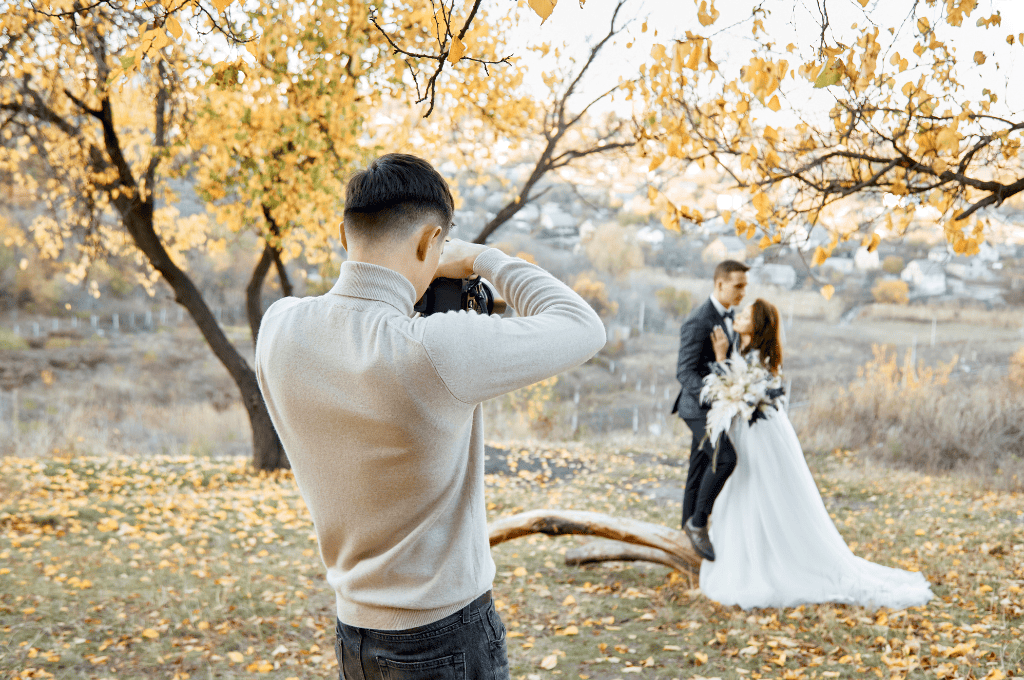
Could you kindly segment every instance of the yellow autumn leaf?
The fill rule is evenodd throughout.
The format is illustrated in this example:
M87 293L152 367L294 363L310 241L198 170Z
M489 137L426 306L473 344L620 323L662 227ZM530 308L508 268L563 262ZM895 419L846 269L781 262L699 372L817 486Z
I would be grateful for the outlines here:
M986 55L980 51L975 51L973 59L976 64L981 65L985 63L987 59Z
M523 577L527 575L527 571L524 567L520 566L513 570L513 575L517 577Z
M752 203L759 215L768 212L772 203L769 198L765 193L762 192L755 195L752 200Z
M834 294L835 290L834 285L829 284L822 287L820 291L822 296L827 300L831 300Z
M768 108L775 112L777 112L781 109L781 105L777 95L774 95L771 99L767 104Z
M558 0L529 0L529 5L540 18L541 16L542 22L548 18L553 10Z
M874 252L878 247L880 243L880 236L877 234L871 234L870 236L866 237L862 243L862 245L866 247L869 252Z
M708 654L701 652L695 652L693 656L694 657L695 665L702 665L707 663L708 659Z
M214 5L220 13L224 13L227 7L231 4L232 0L212 0Z
M165 22L165 26L174 38L179 39L183 36L183 30L177 18L172 15L167 15Z
M242 653L235 651L227 652L227 656L231 662L236 663L241 663L244 661L244 657Z
M453 36L451 45L447 59L451 63L457 63L463 56L465 52L465 45L457 36Z
M570 625L555 634L565 636L579 635L579 630L576 625Z
M570 594L566 596L562 602L562 606L567 607L576 604L576 600L574 596Z
M142 631L141 635L146 638L152 639L156 639L159 637L159 633L155 630L151 628L147 628Z
M714 23L720 15L719 11L714 8L714 0L712 0L710 8L705 0L701 0L698 12L698 20L702 26L708 26Z
M817 246L813 255L811 265L813 267L819 266L825 262L829 258L829 254L827 250L820 246Z
M557 665L558 659L557 654L551 654L544 657L540 662L540 667L549 670L553 669Z

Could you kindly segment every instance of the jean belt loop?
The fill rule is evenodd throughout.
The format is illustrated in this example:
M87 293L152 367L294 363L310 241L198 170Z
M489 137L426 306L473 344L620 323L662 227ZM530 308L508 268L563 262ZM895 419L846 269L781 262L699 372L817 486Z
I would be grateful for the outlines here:
M462 617L462 623L467 625L470 621L471 615L471 611L474 605L474 602L472 602L463 607L461 611Z

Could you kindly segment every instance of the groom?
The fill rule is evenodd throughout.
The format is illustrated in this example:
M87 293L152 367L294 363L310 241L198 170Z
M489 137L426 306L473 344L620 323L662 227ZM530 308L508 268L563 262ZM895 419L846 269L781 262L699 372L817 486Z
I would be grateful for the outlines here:
M737 340L732 325L736 306L742 301L746 288L748 266L738 261L728 260L719 263L714 272L714 289L709 299L691 313L682 323L677 376L682 386L672 411L685 421L692 433L689 467L684 493L682 518L683 528L698 554L710 561L715 561L715 554L708 533L707 522L715 501L736 464L736 453L727 435L721 438L716 466L712 471L713 446L710 441L704 441L708 406L702 404L699 397L703 378L710 373L715 357L711 336L714 327L723 328L730 342L730 354L737 350Z

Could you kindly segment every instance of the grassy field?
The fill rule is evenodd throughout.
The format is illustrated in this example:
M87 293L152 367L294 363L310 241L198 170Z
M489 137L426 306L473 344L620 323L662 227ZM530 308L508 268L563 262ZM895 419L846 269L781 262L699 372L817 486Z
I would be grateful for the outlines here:
M47 458L4 458L0 467L0 678L337 678L333 649L333 599L325 583L308 514L289 473L253 476L243 460L188 456L135 458L64 456L59 450ZM1024 507L1020 494L987 491L955 478L933 478L872 467L853 454L839 452L809 458L815 478L841 532L857 554L884 564L924 571L937 596L928 606L898 612L829 605L749 612L717 606L700 595L694 580L656 565L613 563L584 568L565 567L563 553L583 538L527 537L496 546L495 599L507 626L512 676L518 680L666 678L1019 678L1024 662ZM600 446L504 445L508 472L487 476L489 508L492 518L543 507L592 510L676 526L680 510L678 491L685 475L677 448L625 448L609 443Z

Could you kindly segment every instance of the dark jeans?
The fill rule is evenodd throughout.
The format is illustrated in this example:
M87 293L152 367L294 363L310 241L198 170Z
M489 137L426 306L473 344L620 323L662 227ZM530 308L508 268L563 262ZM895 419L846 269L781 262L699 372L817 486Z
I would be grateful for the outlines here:
M459 611L435 622L414 628L394 631L356 628L337 621L335 652L340 668L339 680L510 680L506 648L506 631L488 592Z
M694 526L699 527L705 526L716 499L736 465L736 453L727 434L722 436L720 440L717 464L714 473L711 469L715 446L709 441L700 444L705 435L706 419L684 419L693 434L692 438L688 474L684 491L682 521L683 526L692 515Z

